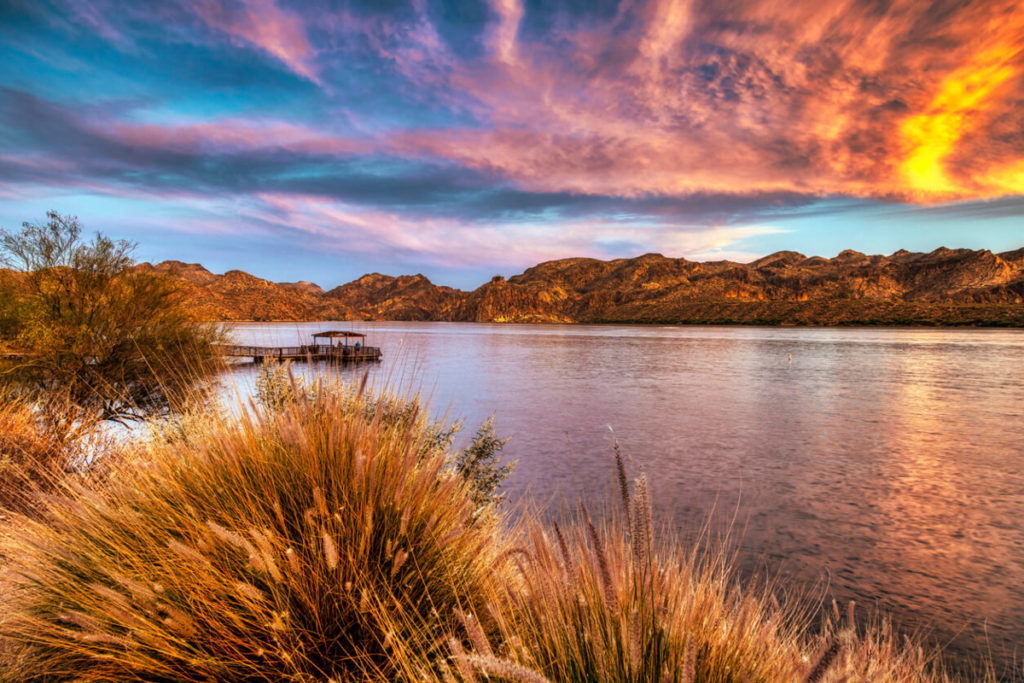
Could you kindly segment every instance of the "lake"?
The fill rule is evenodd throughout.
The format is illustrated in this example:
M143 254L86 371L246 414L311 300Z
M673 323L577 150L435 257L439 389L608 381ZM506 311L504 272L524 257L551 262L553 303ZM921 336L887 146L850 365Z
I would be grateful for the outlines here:
M618 439L634 473L647 473L658 522L688 538L707 520L717 532L732 520L743 572L765 571L808 588L808 594L856 601L861 615L873 608L891 615L902 628L925 631L955 659L990 650L999 664L1008 662L1016 643L1024 644L1024 334L1015 330L534 325L346 322L233 325L237 343L276 345L306 344L313 331L336 328L367 332L367 344L383 348L383 362L344 369L346 375L370 371L375 383L418 387L438 412L465 419L468 432L493 413L499 435L511 437L504 454L520 463L505 487L513 504L527 497L551 510L567 509L580 497L594 508L613 499L613 439ZM256 371L250 364L235 371L241 385L250 383Z

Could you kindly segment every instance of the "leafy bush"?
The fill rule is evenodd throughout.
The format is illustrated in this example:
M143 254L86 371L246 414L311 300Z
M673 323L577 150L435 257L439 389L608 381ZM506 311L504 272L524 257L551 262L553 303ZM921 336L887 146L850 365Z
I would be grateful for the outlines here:
M500 462L501 452L508 439L500 439L495 436L494 431L493 417L489 417L478 429L469 445L455 456L454 461L455 470L472 485L474 502L480 507L500 502L504 496L498 492L499 487L514 469L514 463L503 464Z
M67 397L81 410L102 419L122 421L142 418L165 409L171 399L189 390L199 378L216 368L212 346L222 337L217 329L194 321L181 303L178 290L169 278L133 268L132 244L97 235L91 242L84 242L77 219L49 212L46 225L25 224L17 234L0 230L0 261L17 272L5 275L0 303L0 345L6 347L5 377L25 392L41 398L55 393Z

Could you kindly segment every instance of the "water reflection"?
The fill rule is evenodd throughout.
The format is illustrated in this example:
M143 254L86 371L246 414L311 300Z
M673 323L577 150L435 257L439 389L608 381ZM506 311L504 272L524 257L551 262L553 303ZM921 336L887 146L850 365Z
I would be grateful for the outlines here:
M743 532L741 561L751 570L766 560L773 570L812 583L827 577L837 598L880 607L910 627L927 629L955 652L992 649L998 658L1024 638L1024 535L1019 522L1024 511L1024 336L1018 331L481 325L430 323L358 323L369 344L382 346L385 361L369 368L379 383L412 384L432 397L436 409L477 424L494 412L499 432L513 437L506 454L521 461L508 486L512 500L525 494L552 506L583 496L595 503L606 501L612 480L610 425L637 467L649 473L657 515L684 533L700 525L712 508L723 525L735 514ZM239 343L293 344L329 324L240 325L235 329Z

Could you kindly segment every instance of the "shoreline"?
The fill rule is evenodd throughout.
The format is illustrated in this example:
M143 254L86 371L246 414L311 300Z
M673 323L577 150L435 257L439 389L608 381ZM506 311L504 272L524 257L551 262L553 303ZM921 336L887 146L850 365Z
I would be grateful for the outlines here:
M231 324L235 323L258 324L283 324L292 323L301 324L334 322L341 323L439 323L462 324L542 326L546 325L591 326L638 326L725 327L806 328L831 329L844 328L934 329L952 328L957 329L971 328L980 329L1024 329L1024 322L962 323L892 323L846 322L831 324L826 323L721 321L700 322L662 320L642 320L545 321L505 320L477 321L455 320L381 318L369 319L343 319L324 317L301 319L225 319L200 321L206 324Z

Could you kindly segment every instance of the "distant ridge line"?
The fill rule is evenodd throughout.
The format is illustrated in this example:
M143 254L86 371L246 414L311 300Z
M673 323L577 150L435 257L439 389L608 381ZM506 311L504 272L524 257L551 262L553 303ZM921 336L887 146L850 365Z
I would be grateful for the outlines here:
M182 292L197 315L208 320L419 320L493 322L760 324L777 325L969 325L1024 326L1024 248L997 254L987 250L941 248L928 253L896 252L888 256L863 254L848 249L829 259L782 250L747 264L728 261L696 262L653 254L605 261L589 258L568 258L541 263L507 279L497 276L470 292L434 284L422 274L395 276L372 273L327 291L312 282L275 283L235 269L218 276L200 265L171 261L138 264L139 269L170 274L180 282Z

